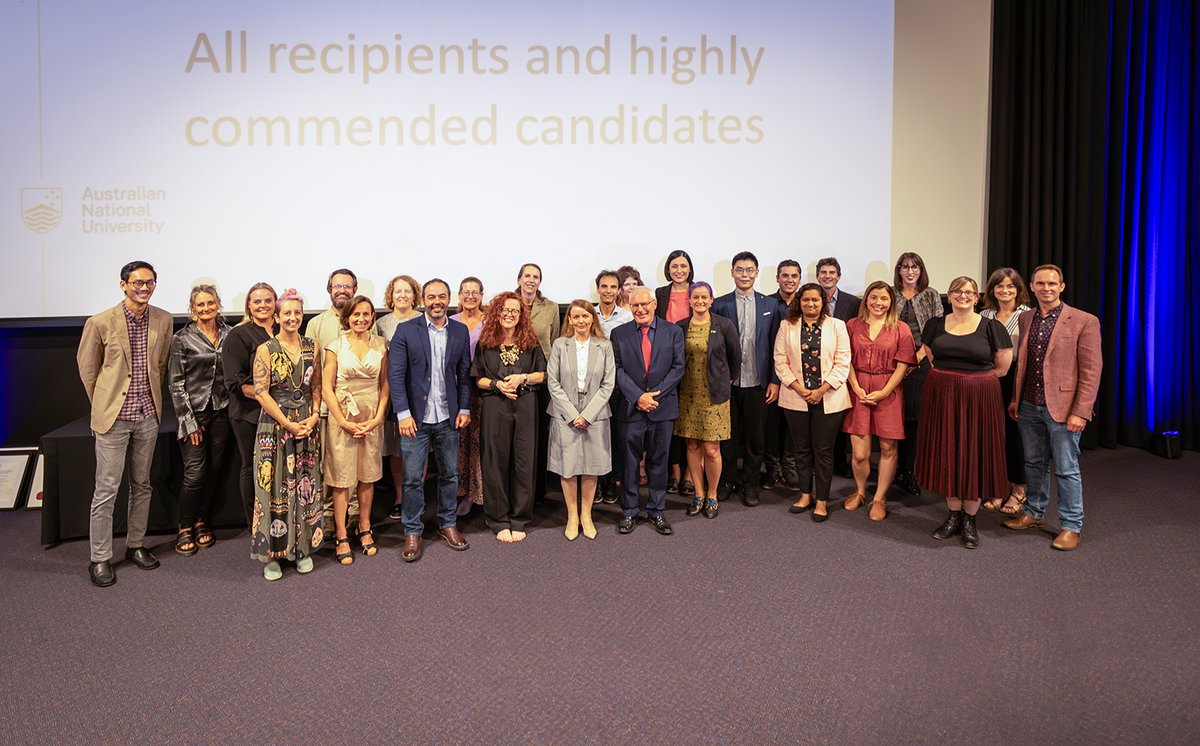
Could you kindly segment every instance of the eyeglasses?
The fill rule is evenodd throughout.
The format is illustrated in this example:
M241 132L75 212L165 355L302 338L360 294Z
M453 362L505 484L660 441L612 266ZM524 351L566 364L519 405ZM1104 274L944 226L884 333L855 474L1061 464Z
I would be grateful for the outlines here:
M649 308L654 304L653 300L652 302L644 302L640 303L634 302L630 304L632 309L644 309Z
M758 269L754 267L732 267L732 273L736 275L753 275L758 273Z
M481 291L464 290L459 293L460 297L478 297L482 295Z
M906 264L900 265L899 269L906 272L913 271L917 271L921 269L921 265Z
M155 288L157 283L153 278L149 280L131 280L126 283L130 285L139 290L144 289L151 289Z
M973 290L965 289L958 289L947 292L949 296L953 296L965 298L975 297L979 294Z
M499 312L500 316L507 316L520 317L521 309L501 308Z
M354 291L357 287L356 285L346 284L333 284L330 289L334 291L343 290L347 290Z

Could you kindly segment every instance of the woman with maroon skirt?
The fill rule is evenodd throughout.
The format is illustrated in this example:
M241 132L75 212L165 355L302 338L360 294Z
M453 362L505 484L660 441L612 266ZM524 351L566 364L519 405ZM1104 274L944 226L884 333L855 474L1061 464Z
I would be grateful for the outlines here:
M870 470L871 437L877 437L880 448L878 479L869 514L872 521L883 521L887 515L886 496L897 471L898 455L897 442L904 439L904 394L901 385L909 368L917 364L914 339L908 325L899 321L895 289L884 281L875 281L866 288L858 317L847 322L852 358L848 381L853 404L842 429L851 436L852 463L855 491L843 504L845 510L854 511L867 500L866 485Z
M978 285L971 277L959 277L951 282L948 294L952 315L931 320L922 331L923 342L933 366L924 386L918 435L917 478L922 487L944 494L950 515L932 535L940 541L959 534L964 547L975 549L979 543L975 520L982 500L999 492L1005 486L1004 435L999 378L1007 372L1012 360L1012 340L1001 324L993 319L985 319L974 310L979 297Z

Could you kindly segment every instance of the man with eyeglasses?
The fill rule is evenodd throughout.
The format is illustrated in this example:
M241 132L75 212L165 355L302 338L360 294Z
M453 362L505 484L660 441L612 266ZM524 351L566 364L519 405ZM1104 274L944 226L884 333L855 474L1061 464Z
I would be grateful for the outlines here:
M777 401L767 406L765 434L764 469L761 485L763 489L774 489L781 480L787 490L800 490L794 447L786 421ZM783 259L777 266L777 292L768 297L774 297L781 303L783 316L801 284L802 276L800 264L795 259Z
M358 287L357 276L351 269L339 268L332 272L327 281L327 290L330 300L330 307L309 321L304 330L304 336L312 338L323 355L326 346L337 339L342 331L340 312L357 293ZM334 526L332 492L331 488L326 488L323 498L323 534L328 537L335 536ZM322 401L320 409L320 431L324 458L330 439L328 435L329 420L327 404ZM359 513L359 503L356 488L351 488L349 497L347 522L356 521Z
M834 257L827 257L818 260L816 266L816 281L823 289L827 297L830 313L834 318L847 322L857 316L861 305L861 298L848 292L840 290L838 286L842 274L839 261ZM853 473L850 464L849 437L843 432L839 431L834 446L834 471L840 476L852 479Z
M595 281L599 302L595 307L601 328L607 338L611 340L613 330L620 326L633 320L632 312L617 304L620 291L620 281L616 271L606 269L597 274ZM610 428L612 460L610 473L602 478L596 498L610 504L615 504L619 499L617 484L622 480L623 466L622 458L623 450L620 423L614 417L614 426ZM621 393L619 387L615 387L610 399L610 411L616 412L621 405Z
M162 387L172 335L172 318L166 311L148 305L157 285L157 273L148 262L134 260L120 270L120 287L125 297L121 303L86 320L77 354L80 377L91 404L90 425L95 438L96 462L95 488L91 505L89 574L92 584L103 588L117 582L111 563L113 515L117 492L124 472L127 452L131 451L125 558L141 569L152 570L160 565L156 558L143 544L148 522L151 495L150 470L162 409Z
M722 480L728 487L718 492L722 497L739 491L744 504L752 508L760 503L761 470L764 457L767 408L778 400L779 379L775 371L773 354L774 342L785 311L778 299L763 294L753 289L758 275L758 260L752 252L742 251L733 256L731 272L736 290L716 299L712 306L712 312L730 319L737 330L741 348L741 365L738 379L732 382L730 406L732 439L722 442Z
M655 316L657 306L654 291L646 287L637 287L631 294L629 302L634 320L614 329L611 340L617 371L617 383L623 394L623 401L616 413L624 435L623 443L624 481L621 500L623 515L617 526L618 534L628 534L635 529L640 508L639 481L639 460L644 452L649 496L645 508L649 521L661 535L670 535L674 532L664 514L669 455L674 422L679 408L678 387L684 375L684 334L680 327Z

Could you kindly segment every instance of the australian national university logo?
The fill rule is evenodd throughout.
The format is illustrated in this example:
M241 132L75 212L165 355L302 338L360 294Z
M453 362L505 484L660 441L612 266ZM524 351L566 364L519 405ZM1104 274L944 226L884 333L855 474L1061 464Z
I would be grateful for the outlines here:
M32 231L39 233L46 233L57 227L62 217L63 193L62 188L21 188L21 205L22 219L25 226Z

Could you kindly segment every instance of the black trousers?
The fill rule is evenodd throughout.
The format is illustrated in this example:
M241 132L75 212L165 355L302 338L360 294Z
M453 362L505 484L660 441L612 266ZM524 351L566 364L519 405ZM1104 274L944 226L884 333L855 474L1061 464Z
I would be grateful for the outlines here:
M198 520L207 520L214 490L221 477L227 444L230 438L230 422L225 409L214 413L209 408L196 415L197 423L204 428L201 443L192 445L190 437L185 437L180 443L184 470L182 486L179 497L179 511L178 526L190 527ZM210 473L215 478L209 479Z
M549 391L547 386L543 385L521 398L532 397L536 399L536 460L534 494L535 502L543 499L547 492L547 484L546 480L548 456L548 440L550 421L549 409L550 399Z
M809 405L808 411L786 410L786 415L796 446L797 469L802 492L811 492L816 500L828 500L833 473L834 444L847 410L826 414L822 404Z
M234 436L240 461L239 478L239 483L244 512L247 518L247 523L249 527L253 508L254 495L253 486L253 461L256 439L257 423L234 419L230 421L230 426Z
M917 449L917 436L921 399L924 383L932 364L926 359L902 381L904 397L904 425L905 437L898 445L898 468L900 474L914 474Z
M507 529L523 532L533 516L538 446L538 397L530 391L513 401L502 395L486 395L481 398L481 463L483 494L483 507L486 524L495 532Z
M604 477L604 481L611 485L624 479L624 456L625 452L623 436L622 422L617 415L624 401L619 389L615 389L613 394L610 398L610 409L611 413L610 424L611 472Z
M1007 407L1013 396L1015 383L1016 364L1015 360L1008 372L1000 381L1002 404L1005 409L1003 416L1005 424L1005 459L1007 480L1014 484L1026 484L1025 467L1025 459L1023 443L1017 421L1008 416Z
M783 409L776 402L766 406L765 446L764 459L769 469L779 469L784 457L794 455L795 447Z
M766 390L763 386L745 387L734 386L731 390L731 439L722 442L723 471L735 476L730 481L739 484L747 491L757 491L765 451L767 408L765 400ZM742 460L740 469L736 468L739 456Z

